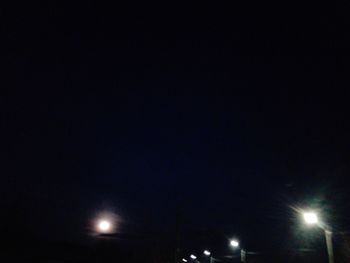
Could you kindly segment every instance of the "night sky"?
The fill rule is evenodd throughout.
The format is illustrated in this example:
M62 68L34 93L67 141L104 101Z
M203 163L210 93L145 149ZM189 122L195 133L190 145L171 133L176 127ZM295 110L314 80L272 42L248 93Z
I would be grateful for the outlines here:
M30 2L20 6L6 5L2 12L2 81L0 110L1 114L1 179L0 184L3 227L8 235L23 233L28 237L46 240L83 240L87 238L91 221L99 212L112 211L122 219L119 231L127 233L173 233L178 226L186 233L212 231L228 237L235 235L247 243L256 246L296 240L291 228L298 224L290 206L308 206L321 208L339 230L348 224L350 149L348 58L349 52L349 27L348 6L339 5L337 11L321 3L314 5L241 2L233 5L201 2L197 5L174 3L131 3L127 5L104 5L88 1L65 5L56 0L40 6Z

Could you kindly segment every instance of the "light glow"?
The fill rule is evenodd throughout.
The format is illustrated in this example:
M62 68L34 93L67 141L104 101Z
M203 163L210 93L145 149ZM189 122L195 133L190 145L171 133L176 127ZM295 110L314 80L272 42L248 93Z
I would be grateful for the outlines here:
M304 212L303 215L304 220L307 224L311 225L319 223L318 222L318 217L316 213L314 212Z
M112 230L112 225L110 221L106 220L100 220L98 223L97 227L98 227L99 232L103 233L107 233Z
M205 249L203 253L205 254L203 255L210 256L211 255L210 251L206 250Z
M234 247L239 247L239 242L236 240L231 240L230 243L231 246Z
M195 255L191 254L190 257L191 259L195 260L197 257Z

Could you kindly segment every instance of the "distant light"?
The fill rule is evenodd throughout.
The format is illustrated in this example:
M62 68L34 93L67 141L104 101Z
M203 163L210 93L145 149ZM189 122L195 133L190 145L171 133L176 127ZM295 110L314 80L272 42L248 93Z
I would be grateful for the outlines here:
M182 260L183 262L187 262L187 260L183 258Z
M203 250L205 251L203 252L206 256L210 256L211 254L211 252L207 250Z
M315 224L319 223L318 222L318 217L316 213L314 212L304 212L303 215L303 217L306 223L310 225Z
M197 257L195 255L191 254L190 257L191 259L195 260Z
M110 221L106 220L100 220L98 223L98 230L103 233L107 233L112 229L112 225Z
M231 246L234 247L239 247L239 242L236 240L231 240L230 243Z

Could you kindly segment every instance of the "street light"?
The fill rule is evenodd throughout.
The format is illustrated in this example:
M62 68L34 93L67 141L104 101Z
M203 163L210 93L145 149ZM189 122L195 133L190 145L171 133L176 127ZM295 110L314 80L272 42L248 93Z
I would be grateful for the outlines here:
M205 256L209 257L209 263L212 263L213 257L212 259L211 252L207 250L204 250L203 253Z
M311 211L312 212L305 212L303 213L304 221L309 225L313 225L318 223L319 222L318 217L316 213Z
M183 262L187 262L187 260L183 258L182 260Z
M326 240L327 250L328 255L329 263L334 263L334 257L332 239L332 232L330 227L325 225L324 223L320 224L318 216L316 212L310 211L307 211L303 212L303 217L306 224L311 225L316 225L320 227L320 228L324 230Z
M238 240L236 240L234 239L230 241L230 244L231 246L236 248L239 247L239 243Z
M190 258L194 260L198 258L194 255L192 254L191 253Z
M240 254L241 262L246 262L246 252L242 247L240 250ZM230 246L234 247L236 249L237 247L238 249L240 245L238 240L237 239L234 239L230 240Z

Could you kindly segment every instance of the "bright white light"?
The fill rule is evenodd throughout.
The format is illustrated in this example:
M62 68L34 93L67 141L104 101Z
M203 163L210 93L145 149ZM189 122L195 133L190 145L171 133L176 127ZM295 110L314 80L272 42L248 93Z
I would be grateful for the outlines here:
M210 254L210 251L206 250L205 249L203 253L207 256L210 256L211 252Z
M303 215L305 222L310 225L315 224L319 223L318 222L318 217L316 213L312 212L304 212Z
M238 247L239 246L239 242L236 240L231 240L230 243L231 246L234 247Z
M195 255L191 254L190 257L191 259L195 260L197 257Z
M103 233L106 233L110 231L112 227L112 226L111 222L110 222L106 220L101 220L100 222L99 220L98 226L98 230Z
M182 260L183 262L187 262L187 260L183 258Z

